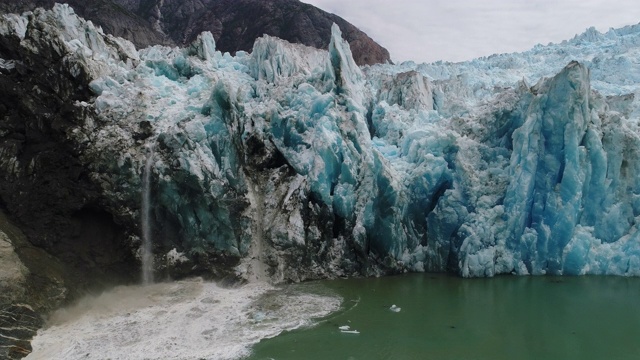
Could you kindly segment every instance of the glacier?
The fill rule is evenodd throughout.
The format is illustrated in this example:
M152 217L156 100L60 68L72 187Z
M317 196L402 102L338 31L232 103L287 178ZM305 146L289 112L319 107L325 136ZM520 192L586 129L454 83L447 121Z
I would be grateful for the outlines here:
M277 282L357 275L378 275L411 271L453 272L465 277L481 277L502 274L587 274L640 276L640 140L638 95L640 84L640 24L602 33L592 28L570 40L558 44L540 45L525 53L495 55L460 63L392 64L357 67L337 25L333 27L330 47L323 51L265 36L257 40L251 53L224 54L216 50L214 37L205 31L187 49L156 46L138 50L128 41L104 34L101 29L77 17L70 7L60 4L51 9L0 18L0 36L19 43L20 50L35 57L46 46L65 63L70 79L86 78L91 97L72 104L79 119L65 132L105 197L104 207L123 223L139 224L142 181L149 146L154 149L150 183L156 272L231 272L241 277L267 279ZM129 233L133 249L141 247L140 230L133 225ZM20 59L0 59L2 70L9 73ZM0 164L10 170L16 159Z

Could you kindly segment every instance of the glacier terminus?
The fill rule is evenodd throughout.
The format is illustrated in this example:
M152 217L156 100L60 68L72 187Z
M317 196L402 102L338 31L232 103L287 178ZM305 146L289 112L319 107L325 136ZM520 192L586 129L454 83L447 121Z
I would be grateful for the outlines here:
M252 53L238 51L234 56L217 51L213 36L205 31L186 49L155 46L139 50L126 40L107 35L63 4L51 9L0 17L0 36L3 47L12 49L13 58L0 59L0 71L10 75L38 57L58 66L70 88L61 87L60 94L70 94L69 123L62 126L61 135L90 173L86 180L99 188L99 206L127 228L128 247L139 256L142 183L148 175L149 213L155 271L160 274L213 273L281 282L355 275L378 275L411 271L453 272L464 277L488 277L500 274L585 274L640 275L640 103L640 25L600 33L593 29L560 44L539 45L525 53L495 55L462 63L356 65L337 25L333 26L330 47L324 51L266 36L256 40ZM4 146L0 166L7 179L16 178L38 167L23 160L19 151Z

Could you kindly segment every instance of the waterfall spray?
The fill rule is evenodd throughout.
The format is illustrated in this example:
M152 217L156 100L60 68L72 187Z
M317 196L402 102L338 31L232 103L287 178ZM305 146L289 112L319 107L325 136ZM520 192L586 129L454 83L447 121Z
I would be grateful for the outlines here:
M150 202L151 193L150 190L150 183L154 154L154 149L153 145L149 145L143 176L142 187L141 217L142 239L141 253L142 271L142 284L147 285L153 283L153 260L151 227Z

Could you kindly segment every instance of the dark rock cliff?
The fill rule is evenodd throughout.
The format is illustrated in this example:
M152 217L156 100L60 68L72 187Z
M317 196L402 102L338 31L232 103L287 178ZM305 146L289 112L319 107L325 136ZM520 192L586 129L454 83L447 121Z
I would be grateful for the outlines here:
M29 340L42 323L40 316L76 298L88 291L110 284L131 281L135 265L131 251L124 243L123 224L116 222L113 216L103 209L104 198L100 195L98 186L88 177L87 164L81 161L78 155L81 149L66 140L75 123L84 119L87 114L73 110L76 102L86 100L91 96L87 84L94 77L63 49L60 42L51 42L47 37L52 31L49 23L44 22L25 30L24 38L3 34L0 38L0 169L0 249L0 305L0 358L20 358L30 352ZM7 21L0 25L2 32L9 26L19 26L20 22ZM36 11L32 17L43 14Z
M388 51L350 23L340 17L296 0L101 0L84 1L80 0L66 0L79 15L101 26L106 33L125 38L133 42L139 48L157 44L182 46L190 44L202 31L210 31L214 36L218 50L233 53L240 50L251 51L255 39L265 34L275 36L294 43L299 43L321 49L326 49L329 43L331 23L336 23L341 28L344 37L349 43L355 60L358 65L367 65L390 62L390 57ZM56 0L0 0L0 13L17 13L33 9L38 6L50 8Z
M61 52L57 45L47 42L48 28L28 28L24 41L30 45L20 48L20 39L8 36L0 38L0 58L9 59L12 65L4 67L0 79L0 152L2 156L0 167L3 171L0 192L1 204L24 231L31 243L48 251L70 265L82 269L98 268L94 265L110 267L111 258L123 259L114 253L123 250L113 242L122 237L120 228L107 213L101 210L99 193L95 184L88 178L85 166L78 158L79 149L67 141L67 133L74 123L82 120L85 116L75 110L73 103L89 99L90 95L87 85L92 77L74 64L72 57ZM93 240L79 242L80 238ZM79 249L84 255L76 256ZM31 47L32 52L22 51ZM67 256L71 250L74 256Z

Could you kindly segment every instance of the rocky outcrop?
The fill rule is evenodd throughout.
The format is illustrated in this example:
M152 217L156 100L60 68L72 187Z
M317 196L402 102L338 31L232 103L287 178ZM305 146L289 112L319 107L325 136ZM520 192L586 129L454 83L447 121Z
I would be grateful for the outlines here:
M56 259L42 250L30 244L23 233L8 220L4 213L0 212L0 359L18 359L28 354L31 350L30 340L43 324L42 314L54 309L62 304L69 294L64 282L64 266Z
M50 41L61 21L39 9L25 18L10 14L0 19L0 209L10 215L12 222L0 213L0 348L0 358L20 357L29 351L28 340L41 323L40 315L60 306L92 289L101 288L107 284L127 282L135 278L136 263L130 248L125 242L124 223L105 208L99 185L88 175L86 162L79 158L82 149L68 140L69 133L77 123L90 117L74 105L92 97L87 84L101 73L100 67L90 67L85 63L92 58L81 58L60 38ZM125 59L127 50L121 40L111 37L92 39ZM74 32L70 37L81 37Z
M20 315L25 310L30 309L25 306L20 305L26 298L26 293L28 270L22 263L15 252L14 247L8 237L4 232L0 232L0 358L7 359L20 358L31 351L29 341L34 335L40 324L39 322L33 327L25 326ZM35 318L40 319L37 315Z
M30 15L31 19L40 18L27 28L22 18L9 16L1 24L0 55L8 66L3 67L0 79L0 131L2 138L0 145L2 179L0 186L2 205L23 230L31 242L63 260L69 266L88 271L99 268L118 267L129 252L119 242L122 238L122 225L115 222L112 216L104 211L98 187L87 172L86 165L77 157L82 149L68 141L68 131L89 115L83 113L73 104L89 99L91 94L87 85L100 71L98 67L91 70L78 61L77 54L64 43L50 41L50 35L56 32L57 21L64 21L45 16L43 11L39 10ZM96 39L105 47L118 49L124 58L126 51L114 37ZM11 34L6 27L21 29Z
M30 341L36 333L39 328L43 325L43 321L40 315L29 306L24 304L13 304L6 306L0 305L0 356L4 359L20 359L29 354L32 350Z
M331 24L335 23L339 25L351 47L356 63L362 65L391 62L388 51L350 23L340 17L296 0L110 0L93 0L88 2L79 0L68 0L64 2L72 6L78 14L102 27L106 33L125 38L131 41L139 48L157 44L185 46L192 42L202 31L210 31L213 35L220 51L233 53L240 50L251 51L254 41L265 34L278 37L285 40L325 50L329 43ZM60 0L28 0L24 1L0 0L0 13L17 13L33 9L38 6L48 8Z
M85 114L76 111L75 103L89 98L90 94L87 84L96 73L90 73L75 61L75 56L63 43L50 41L49 35L55 31L55 21L37 10L29 17L41 19L27 28L23 18L16 16L4 17L0 23L0 56L5 64L0 70L0 170L2 178L0 182L0 196L3 208L23 231L30 242L23 241L20 246L14 241L18 256L34 246L56 259L57 266L49 261L41 261L46 257L37 253L26 255L22 261L31 274L56 274L55 287L62 289L60 296L50 296L43 305L34 306L37 310L54 308L81 291L105 282L130 278L131 251L123 244L123 228L103 207L99 189L88 175L85 164L78 158L79 148L68 141L68 132L76 121L85 120ZM45 293L48 285L40 288L37 293Z

